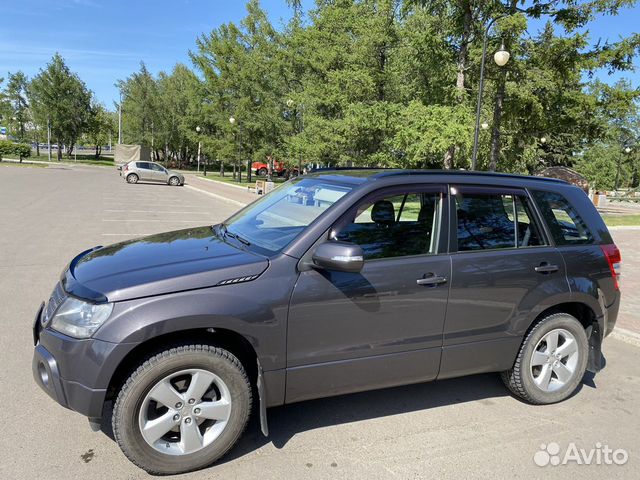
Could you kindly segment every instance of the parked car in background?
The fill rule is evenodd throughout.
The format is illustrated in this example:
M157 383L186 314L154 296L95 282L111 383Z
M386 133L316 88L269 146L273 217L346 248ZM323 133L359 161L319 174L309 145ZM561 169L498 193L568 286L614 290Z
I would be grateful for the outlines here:
M499 372L509 391L533 405L564 401L578 389L586 370L596 373L604 366L600 343L614 329L619 307L620 254L600 216L583 191L560 180L473 172L382 170L325 170L293 179L251 204L221 224L161 234L82 252L70 262L47 303L42 303L33 324L35 381L57 402L89 417L94 428L100 428L106 401L115 403L110 419L117 443L132 462L153 474L175 474L205 467L220 458L240 439L255 403L262 431L268 436L267 408L327 396L487 372Z
M127 183L134 184L141 181L146 182L154 182L165 183L174 186L179 186L184 185L185 178L181 173L169 170L157 163L146 161L132 161L119 167L120 173L125 179Z
M268 175L269 167L268 163L264 162L252 162L252 171L255 175L259 176L264 177ZM273 161L273 165L272 174L279 176L285 176L287 173L287 167L284 162L277 161ZM295 167L291 169L291 172L294 176L298 174L298 169Z

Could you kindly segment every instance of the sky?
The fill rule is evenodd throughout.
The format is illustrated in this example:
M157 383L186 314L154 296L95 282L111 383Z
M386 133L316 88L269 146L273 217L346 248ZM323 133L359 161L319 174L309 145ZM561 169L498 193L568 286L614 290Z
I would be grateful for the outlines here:
M118 96L118 91L114 84L139 69L139 63L143 60L151 72L168 71L178 62L189 64L188 51L195 48L195 41L198 36L228 22L239 22L245 14L245 0L1 0L0 5L2 24L0 31L0 77L6 77L6 73L21 70L31 77L37 74L57 51L63 56L71 69L78 74L101 102L111 109ZM640 30L640 5L624 10L618 17L602 16L588 26L593 43L599 39L613 41ZM261 4L276 25L283 25L292 14L285 0L261 0ZM640 69L635 72L627 72L608 77L604 71L598 75L602 80L611 82L623 77L630 79L634 87L640 87ZM539 24L530 24L530 33L534 34ZM313 0L304 0L303 5L308 8L313 5Z

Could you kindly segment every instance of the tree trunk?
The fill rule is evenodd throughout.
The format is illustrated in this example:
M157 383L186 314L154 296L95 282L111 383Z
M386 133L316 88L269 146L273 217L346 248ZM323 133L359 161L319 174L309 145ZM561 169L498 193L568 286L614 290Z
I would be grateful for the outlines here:
M444 169L452 169L456 151L456 146L452 145L447 151L445 154L443 162L444 162Z
M506 80L506 71L499 73L499 79L496 94L494 107L493 122L491 141L491 146L489 170L494 171L497 169L501 150L501 135L500 131L502 112L504 103ZM509 7L509 13L512 14L516 12L518 0L510 0ZM504 44L508 51L509 45L508 39L505 39ZM503 69L507 67L502 67Z
M467 64L468 60L468 50L472 29L473 17L471 4L469 0L461 0L460 5L463 12L463 30L457 58L457 66L456 87L458 103L462 104L465 100L466 94L465 84ZM455 157L459 149L457 145L451 145L445 154L443 161L445 170L454 168Z
M463 32L457 60L457 70L456 87L459 97L460 102L464 101L465 87L465 79L468 56L468 50L471 33L472 23L473 20L471 6L469 0L464 0L460 3L464 11L463 24Z
M493 119L493 125L491 141L491 151L490 156L489 171L495 171L497 167L500 155L501 145L501 139L500 132L502 111L503 107L505 90L505 84L504 75L502 75L498 85L495 100Z

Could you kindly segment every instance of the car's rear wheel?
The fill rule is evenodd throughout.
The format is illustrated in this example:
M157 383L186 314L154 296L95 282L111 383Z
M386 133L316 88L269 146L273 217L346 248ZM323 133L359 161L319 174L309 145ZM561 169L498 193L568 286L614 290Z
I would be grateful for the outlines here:
M226 350L207 345L186 345L164 351L148 359L131 375L122 388L115 403L112 420L114 435L121 449L132 462L152 474L175 474L199 469L210 465L222 456L236 443L246 426L251 409L252 391L246 372L236 357Z
M128 183L133 184L137 183L139 179L138 175L134 173L131 173L127 175L126 180Z
M547 316L534 326L524 340L512 369L502 373L502 378L506 386L516 395L533 404L549 404L564 400L573 394L584 376L588 359L588 341L584 327L575 317L565 313L558 313Z
M174 176L169 179L169 184L172 186L179 186L180 184L180 179L177 177Z
M262 177L266 177L268 173L268 170L265 168L259 168L257 172L258 176Z

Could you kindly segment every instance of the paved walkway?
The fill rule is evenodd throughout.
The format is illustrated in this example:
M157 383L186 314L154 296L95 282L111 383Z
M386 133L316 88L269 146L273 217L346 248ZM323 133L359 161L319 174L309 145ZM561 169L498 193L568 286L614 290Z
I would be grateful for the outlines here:
M245 186L231 185L221 182L207 179L191 174L185 174L185 186L193 188L207 193L211 196L220 200L235 204L240 207L257 199L259 195L248 190Z
M612 228L611 233L615 242L621 251L622 259L622 275L620 285L622 296L620 312L616 326L640 334L640 252L638 249L638 243L640 239L640 228Z

